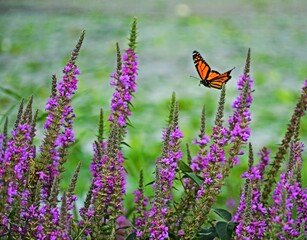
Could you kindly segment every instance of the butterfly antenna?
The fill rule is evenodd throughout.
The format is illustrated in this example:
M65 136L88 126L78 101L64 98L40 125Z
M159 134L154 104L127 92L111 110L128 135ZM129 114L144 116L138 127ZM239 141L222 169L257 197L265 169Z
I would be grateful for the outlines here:
M189 76L191 77L199 80L199 78L194 76ZM201 80L199 83L199 87L201 84Z
M200 78L193 76L189 76L196 79L198 79Z

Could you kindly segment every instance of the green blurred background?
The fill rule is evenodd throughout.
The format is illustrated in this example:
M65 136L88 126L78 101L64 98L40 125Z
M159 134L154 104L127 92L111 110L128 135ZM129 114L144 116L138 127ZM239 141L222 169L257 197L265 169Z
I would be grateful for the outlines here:
M139 74L135 96L133 114L130 119L133 125L129 130L126 142L132 147L123 149L127 159L125 164L128 174L127 196L128 208L132 197L131 192L135 189L140 169L144 169L147 183L153 180L154 163L160 153L161 145L161 131L165 127L168 114L168 105L172 92L175 91L180 105L180 126L184 133L183 147L198 135L201 109L206 104L208 135L213 123L220 91L199 86L199 81L189 76L198 76L192 61L192 50L198 50L213 68L222 72L236 67L232 73L233 77L227 85L227 97L225 113L226 122L231 112L231 105L237 94L236 83L244 68L247 49L251 48L252 60L251 71L254 82L254 102L252 106L252 134L251 139L256 153L262 146L269 146L274 155L284 134L304 81L307 77L307 5L305 0L280 0L264 1L227 0L204 1L199 0L181 1L125 1L121 0L107 1L94 0L90 1L34 1L0 0L0 115L1 127L5 116L10 115L10 119L14 120L21 97L27 99L34 94L34 108L39 109L41 117L51 88L51 75L56 74L61 78L61 71L69 58L71 52L82 31L86 29L86 35L77 63L81 73L79 80L78 90L73 103L77 117L75 121L76 142L72 147L61 187L66 188L70 178L78 162L82 161L82 170L79 178L77 191L78 195L83 196L88 187L90 175L88 168L92 159L92 144L97 134L97 125L100 107L104 109L106 119L109 113L109 104L113 90L109 87L109 76L116 68L116 56L115 43L119 42L121 49L126 49L131 25L134 15L138 20L138 36ZM224 189L221 200L232 197L238 198L241 183L240 176L247 168L245 156L240 165L236 167L230 177L231 181ZM38 121L37 145L42 138L44 118ZM305 117L302 124L302 139L306 144L307 134L307 122ZM192 147L192 154L196 153L197 149Z

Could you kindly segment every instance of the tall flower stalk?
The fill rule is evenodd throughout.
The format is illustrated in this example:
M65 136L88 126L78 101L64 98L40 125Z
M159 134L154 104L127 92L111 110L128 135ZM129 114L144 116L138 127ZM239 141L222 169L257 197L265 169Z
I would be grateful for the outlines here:
M62 81L57 82L56 75L53 76L52 92L50 98L47 103L46 110L49 111L44 127L45 131L43 142L40 148L41 155L35 166L35 172L31 182L33 186L37 185L38 181L41 188L41 204L38 210L39 214L37 218L38 224L36 233L36 237L40 238L46 236L53 238L60 236L68 239L69 233L65 230L67 225L61 226L65 229L55 228L54 224L60 226L60 210L57 206L59 190L59 184L60 174L63 170L62 166L66 161L66 156L68 153L68 148L71 143L75 141L72 125L75 117L74 111L71 105L71 98L77 89L77 80L76 76L80 74L75 62L80 50L84 37L85 32L83 32L67 64L63 70L63 74ZM70 206L66 211L71 210L75 197L72 196L65 200L66 206ZM71 216L69 213L66 220L69 222Z
M35 166L35 174L32 180L34 185L38 180L42 182L43 192L42 198L46 200L50 194L50 188L53 182L59 175L62 170L62 166L66 161L67 150L70 143L74 142L74 134L72 128L73 119L76 118L71 104L71 97L77 89L77 80L76 75L80 74L75 62L80 50L84 37L85 32L83 32L75 49L73 52L69 61L63 70L63 76L62 81L58 82L55 75L53 77L53 84L51 96L47 103L46 110L49 111L44 127L45 131L43 142L40 148L41 155Z
M272 190L273 185L275 182L275 177L276 177L279 170L289 147L289 145L295 131L295 127L300 124L300 122L301 118L305 115L307 108L307 81L306 79L304 85L302 89L301 95L298 101L291 119L284 137L275 156L265 182L262 195L262 203L267 204L269 196Z
M132 95L136 90L136 78L138 74L137 67L138 65L137 56L135 52L136 44L136 20L135 18L132 27L129 42L129 48L125 52L122 60L118 43L117 46L117 69L115 73L111 75L112 80L110 84L116 88L111 101L111 113L108 120L112 122L116 119L118 123L121 127L125 127L127 123L129 115L131 117L131 102L133 95Z
M146 228L146 224L148 220L149 212L146 208L148 204L148 200L149 198L144 194L143 171L141 171L140 175L139 188L133 192L135 197L134 200L136 211L135 220L134 218L134 223L136 230L136 238L142 238L144 234Z
M137 57L135 53L136 41L136 19L134 19L130 36L129 46L122 59L119 46L120 45L116 44L117 56L117 68L114 74L111 75L111 86L116 87L111 100L111 112L108 120L110 123L110 133L107 141L103 142L103 116L101 116L99 126L99 133L98 138L94 145L94 158L90 169L92 173L91 187L88 193L84 208L81 209L80 213L83 219L80 224L86 227L86 234L96 238L103 239L107 231L110 235L110 239L114 239L116 235L122 232L117 230L117 220L124 215L125 210L123 206L123 197L126 192L125 188L126 184L126 174L123 166L124 158L121 148L121 144L128 129L126 129L131 113L131 103L133 94L136 90L137 63ZM100 231L101 227L105 229L105 233Z
M238 82L238 91L240 91L239 95L232 104L232 108L234 109L234 115L230 116L228 121L229 125L229 130L231 146L229 150L229 156L227 160L222 174L224 178L228 176L231 168L238 163L238 155L242 155L244 153L242 149L243 144L246 144L250 136L251 131L249 126L251 122L251 117L250 108L253 100L252 95L252 90L253 80L250 75L250 66L251 56L250 49L248 49L245 68L243 74L240 78Z
M275 238L284 239L299 237L302 231L302 227L306 229L305 223L306 219L306 212L307 208L302 203L306 198L306 189L302 188L300 180L300 175L302 167L302 159L301 154L304 148L304 144L300 142L298 138L294 138L290 145L290 152L286 170L281 173L279 183L278 181L272 197L274 204L269 209L271 221L268 223L272 229L271 233L271 237ZM293 132L295 137L297 132ZM297 213L297 219L295 216Z
M32 143L31 125L32 123L32 110L31 112L33 98L31 97L25 111L23 108L23 100L20 106L14 128L11 134L11 138L8 138L6 131L4 133L1 137L1 172L0 170L1 182L0 186L2 198L1 203L0 222L3 224L0 230L1 235L6 235L13 237L17 237L18 235L25 236L28 227L24 226L17 227L20 223L20 218L25 215L27 215L27 200L30 196L30 192L27 185L28 171L35 155L35 149Z
M158 159L156 162L156 168L155 181L153 185L154 191L154 198L151 204L151 209L149 215L148 226L150 234L150 239L163 239L168 238L168 229L167 225L166 218L170 210L169 204L172 200L172 195L171 191L175 177L175 171L177 167L178 163L182 157L182 153L180 150L180 139L184 137L178 125L178 114L179 108L175 98L175 95L173 94L170 111L169 126L165 130L162 137L163 141L162 155Z
M268 165L267 156L268 152L264 148L259 154L261 157L261 161L256 165L258 166L253 166L254 160L252 146L253 145L249 144L249 167L248 171L243 174L241 178L246 178L245 186L242 193L240 201L239 209L234 218L234 221L239 223L236 229L236 239L243 239L249 237L252 239L263 239L267 230L267 222L268 214L267 210L263 205L260 200L261 192L261 185L263 181L264 168Z

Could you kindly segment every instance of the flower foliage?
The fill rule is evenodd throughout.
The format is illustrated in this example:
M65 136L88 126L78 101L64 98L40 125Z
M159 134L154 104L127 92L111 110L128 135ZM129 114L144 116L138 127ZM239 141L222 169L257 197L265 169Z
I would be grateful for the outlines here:
M90 166L91 177L90 184L83 206L77 212L75 190L81 166L79 163L67 190L61 192L59 186L71 143L75 141L73 126L75 116L71 98L76 92L79 72L76 62L84 37L83 32L68 62L64 68L62 80L58 81L56 76L52 76L52 85L51 94L45 108L47 112L43 139L37 151L33 142L36 135L37 111L32 112L33 96L27 103L21 102L13 129L8 134L8 119L5 120L3 131L0 135L0 239L7 239L232 239L303 239L307 232L307 189L302 184L302 171L304 143L300 140L300 125L307 109L307 79L305 82L299 99L283 139L274 157L271 156L271 150L264 146L258 153L259 162L254 156L252 143L248 142L252 133L250 126L252 119L251 106L253 102L253 80L250 74L250 51L249 49L244 72L238 81L238 95L232 105L232 112L227 121L224 121L224 106L227 101L225 84L222 88L214 123L211 131L207 131L205 105L202 111L199 134L191 144L197 152L190 151L190 144L186 145L187 153L185 158L181 147L184 136L179 125L179 105L174 92L171 100L168 121L162 132L162 144L161 153L156 159L153 181L145 185L142 170L140 174L139 186L134 192L134 208L133 217L124 207L124 199L127 189L127 173L123 166L126 160L122 148L131 122L133 95L136 91L138 71L138 57L136 51L136 40L137 22L134 18L127 49L122 56L119 44L116 44L117 56L117 69L111 76L111 86L114 87L107 124L104 121L104 111L100 111L97 139L93 142L93 159ZM232 169L248 157L248 167L241 177L245 181L234 217L225 209L215 208L215 205ZM148 186L152 188L153 194L148 194ZM109 131L105 137L105 126ZM225 206L229 205L230 201L226 201Z

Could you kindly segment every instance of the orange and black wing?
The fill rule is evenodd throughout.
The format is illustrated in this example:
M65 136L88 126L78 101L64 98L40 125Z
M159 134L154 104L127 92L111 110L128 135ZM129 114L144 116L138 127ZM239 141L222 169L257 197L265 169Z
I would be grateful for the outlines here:
M221 74L214 70L210 72L208 77L207 80L209 87L218 88L216 89L221 89L223 85L224 84L231 79L230 73L234 68L230 70L222 74Z
M211 71L211 69L210 67L205 61L202 57L199 52L195 51L194 50L192 57L193 55L193 58L194 64L201 79L202 81L207 80L208 77Z

